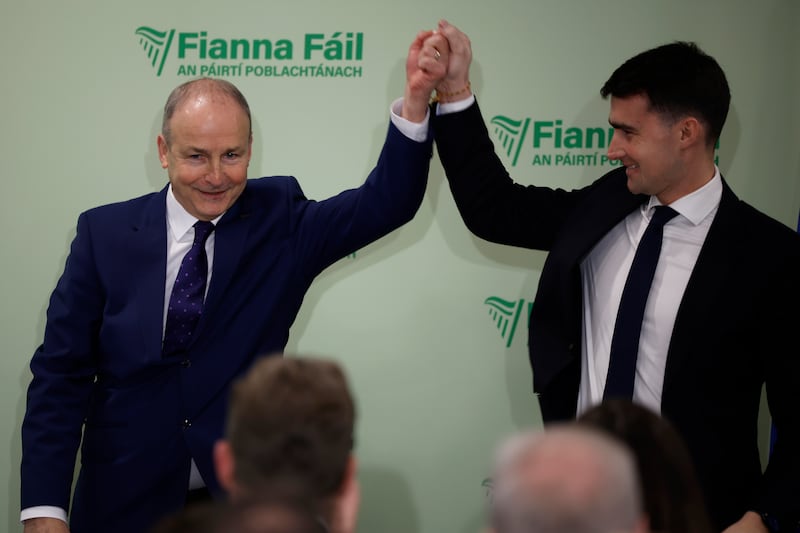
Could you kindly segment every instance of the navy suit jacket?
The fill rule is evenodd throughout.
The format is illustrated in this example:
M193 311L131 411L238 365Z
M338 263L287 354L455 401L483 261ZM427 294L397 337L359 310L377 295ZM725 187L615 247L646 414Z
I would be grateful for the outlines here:
M773 515L792 532L800 517L800 337L800 235L739 200L725 182L721 202L680 304L667 355L661 411L679 430L693 458L713 521L720 530L740 518L749 509ZM469 229L478 236L494 242L548 251L530 318L529 346L534 388L545 423L575 418L581 371L582 309L581 261L609 230L648 199L629 192L624 168L613 170L583 190L569 191L514 184L496 155L477 104L462 112L439 116L435 121L436 142L457 206ZM762 475L757 444L757 420L763 383L779 438L766 472Z
M305 198L295 178L281 176L249 180L242 194L216 225L213 270L203 312L190 346L181 356L161 357L166 267L166 190L121 203L95 208L81 215L65 269L50 300L43 344L38 348L31 361L32 377L23 425L22 508L48 504L68 509L76 452L81 441L81 468L70 514L72 532L144 532L161 517L182 507L187 490L191 457L212 492L220 492L212 464L212 444L221 437L231 381L248 369L256 356L282 351L304 296L314 277L329 265L411 220L424 196L432 142L414 143L391 125L377 165L362 186L318 203Z

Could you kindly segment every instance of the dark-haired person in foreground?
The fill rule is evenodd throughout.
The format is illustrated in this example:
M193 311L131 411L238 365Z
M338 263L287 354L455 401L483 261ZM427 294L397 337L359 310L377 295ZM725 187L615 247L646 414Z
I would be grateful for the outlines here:
M578 425L598 429L617 439L628 447L634 456L641 485L644 509L648 517L650 531L661 533L713 533L695 471L683 441L670 422L648 408L623 398L612 398L585 411L577 420Z
M342 369L335 362L303 357L265 357L256 362L246 375L233 385L227 418L225 437L216 443L214 451L215 469L220 483L233 501L258 500L261 494L278 494L285 497L303 498L311 502L320 521L331 533L353 533L360 499L353 448L355 424L355 404Z
M515 184L497 156L469 84L470 41L459 29L442 21L440 28L452 48L447 76L437 89L440 96L434 123L436 143L455 201L468 228L479 237L498 243L548 251L530 318L529 345L534 387L545 423L573 418L604 399L621 395L656 410L673 423L690 450L715 529L734 531L796 530L800 514L800 343L797 336L800 313L800 235L737 198L715 165L714 150L728 112L730 95L726 77L717 62L692 43L676 42L645 51L622 64L603 85L601 95L610 98L609 122L615 130L607 154L622 165L583 189L571 191ZM757 422L763 384L778 437L764 474L759 462Z
M250 109L242 93L230 82L205 78L184 83L173 91L165 104L162 131L157 139L158 155L170 182L159 192L89 210L80 216L66 267L51 297L42 345L33 354L22 436L21 501L25 532L142 533L163 516L181 509L187 501L221 492L212 463L212 446L222 435L230 383L247 370L258 354L282 352L306 292L316 276L335 261L385 235L412 219L423 199L432 148L428 132L428 104L432 90L445 74L448 42L432 32L421 32L408 50L404 98L393 104L386 139L376 165L362 186L321 201L307 200L295 177L281 176L247 180L253 142ZM79 445L81 450L81 468L70 506L74 468Z

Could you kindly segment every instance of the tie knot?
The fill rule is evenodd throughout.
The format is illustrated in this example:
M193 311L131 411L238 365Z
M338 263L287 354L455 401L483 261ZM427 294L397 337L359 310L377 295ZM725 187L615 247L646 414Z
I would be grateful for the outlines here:
M678 212L668 206L660 205L654 208L654 212L651 218L649 225L652 226L664 226L667 222L673 218L678 215Z
M210 234L214 229L214 224L209 221L197 221L194 225L195 230L194 241L195 244L200 243L204 244Z

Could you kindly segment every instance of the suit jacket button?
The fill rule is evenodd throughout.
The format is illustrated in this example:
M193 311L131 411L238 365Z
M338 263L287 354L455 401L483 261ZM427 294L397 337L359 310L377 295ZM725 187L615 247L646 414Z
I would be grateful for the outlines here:
M575 347L575 344L573 343L569 343L568 347L567 347L570 352L574 351Z
M180 361L180 365L184 368L189 368L191 365L191 360L187 359Z
M188 429L191 425L191 423L189 419L185 419L182 425L183 429Z

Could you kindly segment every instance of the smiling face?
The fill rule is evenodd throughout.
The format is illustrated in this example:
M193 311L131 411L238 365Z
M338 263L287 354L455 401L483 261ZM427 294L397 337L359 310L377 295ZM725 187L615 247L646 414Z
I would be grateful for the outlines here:
M623 98L612 96L609 122L615 130L608 152L609 159L618 160L626 167L627 183L628 189L635 194L655 195L665 205L686 194L696 187L686 177L683 155L685 135L683 121L670 119L651 109L648 97L641 95L635 95Z
M199 92L190 95L177 107L169 121L169 142L160 134L157 139L159 158L163 168L167 169L170 182L176 199L189 213L200 220L212 220L227 211L239 197L246 186L247 170L251 155L252 138L250 132L250 123L246 112L232 98L218 92Z

